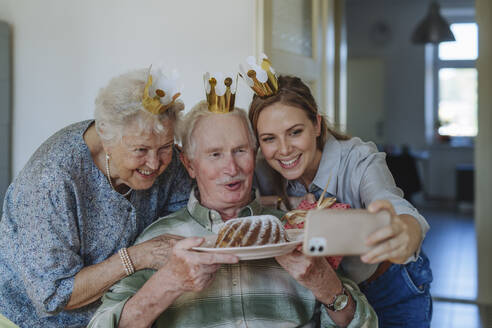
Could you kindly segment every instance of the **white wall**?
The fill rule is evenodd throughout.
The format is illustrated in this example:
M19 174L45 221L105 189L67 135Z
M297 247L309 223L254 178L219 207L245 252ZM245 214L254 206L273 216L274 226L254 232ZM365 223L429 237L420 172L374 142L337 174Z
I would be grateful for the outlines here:
M414 147L421 149L426 146L425 136L424 95L424 74L425 70L424 47L413 45L410 41L412 30L427 11L428 2L410 0L406 1L382 0L349 0L347 4L347 39L349 59L354 58L375 58L383 60L384 74L383 95L384 109L383 134L382 138L384 143L400 145L406 143ZM379 43L375 34L372 30L377 22L385 23L389 28L389 36L384 44ZM351 95L351 90L347 89L349 99Z
M239 63L247 56L255 54L255 0L215 0L211 1L197 0L143 0L139 1L123 0L0 0L0 19L10 24L13 30L13 176L18 173L38 146L54 132L71 123L92 117L94 100L97 93L112 77L131 69L145 67L154 62L160 61L179 68L185 85L182 98L188 108L204 97L202 74L207 71L236 71ZM249 89L240 81L236 105L246 108L251 96Z
M356 95L347 98L347 115L346 117L348 134L357 136L364 140L370 140L378 144L385 142L383 138L382 124L385 120L383 100L385 94L384 89L384 61L379 58L350 58L347 63L347 89L350 95Z

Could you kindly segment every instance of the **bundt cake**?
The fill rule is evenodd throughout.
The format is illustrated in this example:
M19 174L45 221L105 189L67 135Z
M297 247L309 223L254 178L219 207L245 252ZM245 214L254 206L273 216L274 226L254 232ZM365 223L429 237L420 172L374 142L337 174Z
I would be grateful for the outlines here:
M215 244L215 248L233 247L256 246L270 244L274 244L288 241L286 233L280 220L271 215L262 215L260 216L253 216L233 219L226 221L220 230Z

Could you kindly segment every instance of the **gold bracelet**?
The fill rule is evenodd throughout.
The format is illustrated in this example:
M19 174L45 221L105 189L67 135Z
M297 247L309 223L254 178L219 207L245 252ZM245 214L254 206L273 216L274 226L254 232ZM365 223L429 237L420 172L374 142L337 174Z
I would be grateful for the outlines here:
M119 255L125 270L126 275L128 276L134 273L135 271L135 269L131 260L128 254L127 249L128 248L121 248L118 252Z

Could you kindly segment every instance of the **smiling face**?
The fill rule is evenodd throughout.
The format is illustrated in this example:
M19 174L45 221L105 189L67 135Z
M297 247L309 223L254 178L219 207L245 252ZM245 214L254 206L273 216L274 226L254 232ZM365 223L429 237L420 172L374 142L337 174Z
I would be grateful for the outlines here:
M319 115L317 122L313 123L302 109L277 102L263 109L259 115L258 119L257 128L259 143L263 154L268 163L285 178L289 180L301 179L306 186L310 184L314 178L321 159L321 151L317 148L316 139L320 134L320 119Z
M224 114L216 114L201 118L196 124L192 136L194 144L191 158L184 156L184 163L191 177L195 179L200 193L200 201L203 206L216 210L221 213L237 210L251 202L251 192L255 158L253 145L250 144L249 132L245 122L238 115Z
M136 123L129 126L125 129L125 133L120 142L107 147L106 151L110 154L110 170L114 186L124 184L136 190L142 190L150 188L153 184L158 176L163 172L172 160L174 137L173 120L166 119L161 122L165 130L161 133L149 132L142 133Z

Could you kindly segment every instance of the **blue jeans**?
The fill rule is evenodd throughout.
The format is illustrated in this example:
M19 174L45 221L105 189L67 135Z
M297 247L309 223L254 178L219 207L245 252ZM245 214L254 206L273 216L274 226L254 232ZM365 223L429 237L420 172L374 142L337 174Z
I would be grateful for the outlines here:
M385 328L390 327L410 327L415 328L426 327L430 327L432 312L432 299L429 291L431 281L433 280L432 273L427 256L422 251L417 261L409 263L405 265L392 264L382 275L375 280L369 283L364 282L360 284L360 289L364 293L378 315L379 327Z

